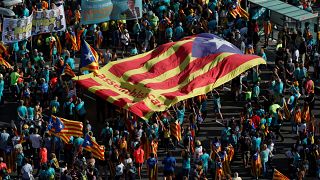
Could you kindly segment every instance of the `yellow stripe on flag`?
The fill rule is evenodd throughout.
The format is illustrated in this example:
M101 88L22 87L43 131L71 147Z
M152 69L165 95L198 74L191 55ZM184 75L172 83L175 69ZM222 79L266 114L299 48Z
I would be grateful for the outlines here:
M174 45L174 46L164 53L159 56L156 57L146 62L141 68L135 69L125 72L123 76L122 76L125 81L127 81L129 77L134 76L132 75L140 74L144 73L149 72L149 71L155 64L167 59L168 58L176 53L177 50L185 44L189 42L193 41L193 39L189 39L191 40L180 41Z

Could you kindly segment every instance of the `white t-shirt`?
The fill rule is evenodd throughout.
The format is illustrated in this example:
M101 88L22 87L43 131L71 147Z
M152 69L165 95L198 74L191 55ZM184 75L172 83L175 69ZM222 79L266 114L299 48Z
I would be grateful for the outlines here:
M124 170L124 166L123 163L120 163L120 164L116 166L116 176L121 176L122 175Z
M32 177L32 172L33 170L31 165L30 164L26 164L22 167L21 171L22 175L22 178L26 179L30 179L31 175Z
M300 50L296 49L293 54L293 60L294 62L298 62L299 60L299 51Z
M129 159L125 159L124 162L124 166L126 167L133 162L132 159L133 158L127 158Z
M40 148L41 136L38 134L31 134L30 136L30 140L32 143L32 147L35 148Z
M195 150L195 159L200 158L200 156L203 154L202 150L202 146L198 146L200 147L196 147Z
M300 126L298 128L299 132L304 132L304 131L307 127L306 128L306 123L304 123L300 124Z

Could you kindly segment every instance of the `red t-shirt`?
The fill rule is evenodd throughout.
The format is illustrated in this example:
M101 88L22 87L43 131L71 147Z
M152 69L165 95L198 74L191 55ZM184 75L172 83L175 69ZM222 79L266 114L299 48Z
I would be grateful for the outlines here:
M254 127L257 129L259 127L260 123L260 119L261 119L258 115L254 115L252 118L252 122L254 123Z
M7 169L7 167L6 163L1 162L0 165L0 170Z
M142 164L144 161L144 151L140 146L139 148L135 150L133 155L135 159L135 162L138 163Z
M47 161L47 149L45 148L40 148L40 153L39 151L40 159L40 163L47 163L48 159Z

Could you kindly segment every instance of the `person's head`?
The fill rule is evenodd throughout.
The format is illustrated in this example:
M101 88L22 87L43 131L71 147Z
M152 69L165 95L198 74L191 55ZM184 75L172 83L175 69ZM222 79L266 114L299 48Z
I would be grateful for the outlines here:
M22 100L20 100L19 105L22 106L24 105L24 101Z
M167 157L171 157L172 155L171 151L168 151L166 155Z
M238 172L235 172L234 174L234 178L238 178L239 177Z
M135 7L135 0L128 0L127 4L128 4L129 9L134 9Z
M3 162L3 157L0 157L0 162Z

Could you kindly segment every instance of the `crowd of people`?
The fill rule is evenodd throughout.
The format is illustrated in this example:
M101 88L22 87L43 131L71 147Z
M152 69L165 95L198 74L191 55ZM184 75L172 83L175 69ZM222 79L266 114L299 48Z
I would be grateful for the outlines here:
M277 152L278 143L285 140L280 130L283 124L290 122L296 142L285 154L288 159L288 168L286 173L290 179L303 179L306 175L320 178L319 141L316 136L319 132L318 125L313 112L315 101L315 85L314 80L319 78L320 58L316 52L314 40L307 25L303 30L285 28L278 33L276 51L275 66L263 66L254 68L240 75L231 82L231 90L234 100L245 104L239 116L231 119L224 118L221 109L223 104L220 90L214 90L210 93L180 102L165 112L155 113L148 121L142 120L132 113L96 98L97 118L86 116L88 108L86 104L83 90L73 82L70 75L63 72L66 64L74 71L80 73L76 68L75 58L79 56L81 39L87 39L100 55L99 64L103 66L108 63L151 50L164 43L180 40L184 37L201 33L213 33L219 35L239 48L243 53L260 55L268 62L265 50L268 46L272 27L269 17L264 17L263 24L239 15L235 17L228 13L241 4L237 1L217 0L202 1L162 0L143 0L143 17L135 20L112 20L98 24L88 25L81 25L81 3L72 1L57 1L50 4L45 0L27 1L12 8L18 17L28 17L32 12L64 5L68 31L55 33L38 35L22 41L7 45L1 44L1 57L8 61L13 67L2 65L0 71L0 107L5 107L7 102L18 102L17 118L11 121L10 126L1 128L0 141L0 175L4 180L13 177L20 177L25 180L37 177L41 179L109 179L130 179L143 178L145 168L149 179L157 179L162 172L165 179L228 179L241 180L237 172L231 172L231 166L237 153L241 154L244 167L249 170L254 178L272 178L272 159ZM105 160L100 160L81 148L85 137L72 137L68 144L48 132L48 125L51 115L84 122L84 133L96 138L98 143L105 147ZM203 122L208 121L207 114L213 112L215 122L224 126L220 136L213 139L208 147L203 146L198 137ZM267 85L261 80L259 73L262 69L273 70ZM259 33L262 27L266 38L260 40ZM177 156L182 156L182 167L177 164ZM165 157L158 157L158 150L165 151ZM92 125L97 123L105 126L101 129ZM308 70L311 65L316 70L312 73ZM212 100L213 109L207 107ZM175 154L175 149L179 149L180 154ZM163 168L159 168L161 159ZM261 43L266 47L260 49Z

